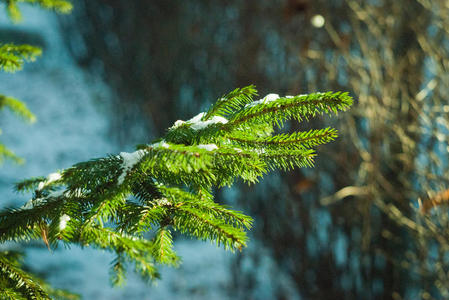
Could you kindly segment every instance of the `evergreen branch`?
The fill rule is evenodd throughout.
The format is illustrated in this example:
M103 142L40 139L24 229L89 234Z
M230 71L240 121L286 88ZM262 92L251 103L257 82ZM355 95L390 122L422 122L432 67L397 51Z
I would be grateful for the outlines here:
M159 277L154 263L177 265L179 260L173 249L173 242L170 229L177 230L202 240L212 240L230 250L241 249L246 246L247 238L245 230L251 228L252 219L244 214L214 202L211 192L213 186L231 185L238 177L253 183L268 171L279 169L287 170L297 167L313 167L314 147L332 141L337 135L337 130L329 128L273 135L273 126L290 119L302 120L320 114L345 110L351 103L352 99L344 93L320 93L302 96L280 98L273 93L260 100L251 102L256 90L252 87L236 90L225 96L206 113L201 113L187 122L177 121L164 138L150 145L140 146L139 150L131 153L127 152L79 163L61 172L26 180L15 185L18 191L34 191L34 199L20 209L9 209L0 214L0 241L37 239L42 237L47 245L56 245L59 239L68 244L73 243L112 251L118 254L111 267L111 278L115 285L125 281L125 265L127 261L133 262L141 275L150 279ZM155 233L151 242L143 239L145 232ZM229 116L229 122L223 115Z
M226 206L217 204L211 199L207 199L199 198L199 196L175 187L161 187L161 190L168 199L173 202L172 206L176 208L185 207L201 211L206 214L210 215L217 219L221 219L227 224L238 226L242 228L250 229L253 221L251 217L245 215L240 212L231 210Z
M28 61L29 62L35 61L37 57L41 55L42 51L40 48L29 45L0 44L0 70L8 72L14 72L22 69L24 63ZM11 14L15 14L16 12L11 11Z
M93 225L84 229L84 233L76 242L83 246L92 246L97 247L101 249L113 251L118 249L124 252L122 253L129 254L135 251L135 254L131 254L131 258L134 255L142 255L141 250L143 249L147 250L152 248L153 244L150 242L131 235L126 235L126 234L117 232L109 228L98 226L100 225Z
M119 193L117 194L113 193L109 193L101 196L90 209L84 221L83 227L92 225L97 220L101 227L105 223L111 220L117 216L117 212L120 208L125 202L127 195Z
M117 233L116 231L94 225L88 228L85 228L82 237L78 242L82 245L91 245L94 247L106 250L113 251L124 254L133 262L136 264L136 270L144 277L151 279L158 278L159 275L153 263L151 254L153 247L153 243L134 236L125 236L127 235Z
M3 2L6 2L6 7L7 13L9 17L12 21L17 22L21 20L22 19L20 11L18 7L17 2L16 0L3 0Z
M0 277L7 278L14 284L15 290L20 291L29 299L47 299L52 300L49 296L41 286L36 282L26 273L6 259L0 255Z
M155 148L150 146L147 160L144 159L144 170L147 168L155 169L159 161L167 162L167 164L163 164L166 171L177 174L180 170L189 173L208 170L212 163L210 157L201 157L201 153L208 153L192 146L176 145L170 145L166 148Z
M131 202L127 202L126 205L121 208L118 213L120 219L119 230L127 233L134 234L150 230L153 226L158 224L167 217L167 210L163 204L156 205L150 206L141 206L137 204Z
M153 256L156 262L169 265L176 266L179 264L180 258L176 254L173 249L173 242L170 230L165 226L161 226L157 232L153 241Z
M41 176L37 177L35 177L24 180L21 181L15 184L15 188L14 189L19 192L28 192L33 191L38 188L39 183L45 181L45 177Z
M10 240L17 241L24 240L37 239L41 237L39 226L42 222L48 219L54 219L59 218L59 211L64 202L53 199L36 199L36 205L32 208L28 209L24 208L16 209L7 209L0 213L0 242L4 242Z
M142 176L137 177L133 183L131 190L134 196L139 200L141 204L145 205L149 204L150 201L154 199L158 199L162 198L162 194L159 190L155 183L154 179L144 172L142 172Z
M211 107L202 119L207 120L214 116L225 116L231 114L240 109L240 108L253 101L252 97L257 95L257 91L254 85L252 85L242 88L237 88L233 91L223 96L214 104Z
M19 164L21 164L25 161L24 160L16 155L12 151L2 144L0 144L0 165L6 159L10 159Z
M245 232L241 228L237 228L227 224L221 220L207 214L196 208L183 206L179 206L174 211L172 219L172 223L175 228L183 233L187 233L201 240L215 240L218 245L224 244L225 249L231 249L229 250L241 249L246 246L247 237Z
M228 206L218 204L214 202L208 201L201 201L189 200L184 202L177 207L188 207L196 209L202 211L207 214L212 215L214 218L223 220L227 224L234 226L237 226L241 228L251 229L253 220L252 218L238 211L231 210Z
M0 110L4 109L5 107L9 108L12 112L23 118L25 120L31 123L35 122L36 118L34 114L32 114L24 103L16 99L2 95L0 95ZM0 64L1 66L1 62L0 60Z
M265 172L266 174L267 164L260 156L260 151L256 153L255 149L245 150L233 147L222 147L216 152L215 159L215 166L217 175L217 179L215 183L219 187L228 185L229 186L233 183L235 179L239 177L245 181L252 183L257 182L258 178L262 176Z
M110 279L114 287L115 286L123 286L126 280L126 273L125 262L126 264L125 258L122 253L117 253L115 259L112 261L111 266L110 275Z
M267 162L270 169L272 170L281 169L287 171L295 168L296 167L302 168L305 167L313 167L314 163L313 159L316 155L313 150L291 150L288 154L284 153L280 153L277 151L266 151L260 154Z
M254 138L248 134L237 132L233 132L234 135L228 136L229 139L245 146L261 147L270 147L274 150L277 149L279 150L287 146L286 150L293 148L294 149L300 149L311 148L315 146L327 143L334 140L338 135L336 129L328 127L323 129L314 129L307 131L300 131L289 134L283 134L272 136L265 138Z
M20 292L18 292L16 288L3 287L7 284L5 283L0 282L1 287L2 285L2 290L0 290L0 299L9 300L27 300L27 298L23 296Z
M121 165L122 159L118 156L110 156L103 158L95 159L85 162L78 163L62 172L63 181L67 183L67 190L72 192L81 191L84 193L107 191L116 186L116 181L121 172Z
M214 140L219 139L226 133L221 130L222 123L217 122L221 120L216 118L223 118L215 116L215 119L209 120L204 122L210 122L210 124L201 129L192 129L191 124L187 121L180 125L170 127L167 133L164 138L164 140L170 143L174 144L191 145L200 144L204 141L210 142L214 142ZM204 115L205 113L199 114Z
M142 158L140 165L140 171L150 174L159 181L170 184L194 184L200 186L205 185L210 186L215 180L215 174L210 171L213 164L213 159L206 150L199 149L193 146L175 145L170 144L169 148L157 148L149 147L148 154Z
M56 12L65 14L70 13L73 8L73 6L70 1L60 0L18 0L18 2L23 2L32 4L36 4L42 7L42 8L49 9L56 11Z
M337 93L328 92L326 93L318 93L288 98L280 98L275 101L267 103L246 107L232 117L228 123L222 125L222 129L229 131L243 124L250 122L255 122L281 125L285 121L291 119L295 119L299 121L313 117L318 114L329 113L333 112L337 114L339 110L344 111L348 109L352 103L352 99L347 93L335 92Z
M78 294L62 289L56 289L47 283L40 281L38 282L52 299L71 300L80 300L81 296Z
M24 3L35 4L40 6L45 9L55 10L56 12L65 14L70 12L73 8L72 4L68 1L62 0L3 0L1 1L6 2L6 6L7 12L11 20L15 22L19 22L22 18L21 13L18 6L18 3Z

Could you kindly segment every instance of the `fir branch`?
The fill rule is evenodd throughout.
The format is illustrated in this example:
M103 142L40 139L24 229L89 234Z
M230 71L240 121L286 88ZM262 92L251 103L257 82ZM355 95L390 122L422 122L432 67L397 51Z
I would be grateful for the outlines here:
M280 169L287 171L295 168L296 167L302 168L305 167L313 167L314 163L313 159L316 155L314 150L292 150L288 153L281 153L277 151L266 151L260 154L263 158L267 161L269 169L273 170Z
M38 188L39 183L44 181L46 177L40 176L39 177L35 177L23 180L15 184L14 189L19 192L28 192L33 191Z
M154 265L151 254L153 247L153 243L133 236L127 236L124 234L120 234L110 229L101 227L95 225L88 228L85 228L81 239L76 241L82 245L91 246L105 250L114 251L126 255L130 261L134 262L136 266L136 269L142 276L151 280L159 277L159 273Z
M122 161L120 157L112 155L104 158L95 159L85 162L78 163L62 172L64 182L67 182L67 190L74 192L79 191L86 193L106 191L114 187L117 179L121 172L121 163ZM95 192L91 187L95 187Z
M126 270L125 265L126 263L125 258L122 253L117 253L115 259L112 261L111 266L110 275L110 279L114 287L115 286L122 286L125 284L126 278Z
M131 189L133 195L139 200L141 204L145 205L149 204L153 200L162 198L162 194L159 190L153 178L144 172L142 172L141 176L137 176L134 182Z
M163 220L167 218L167 209L164 203L160 203L155 205L149 206L141 206L132 202L128 202L124 207L122 207L118 214L120 219L119 230L131 234L138 234L142 232L146 232L152 229L156 225L160 224Z
M149 146L148 153L142 160L140 164L140 171L148 173L159 181L170 184L194 184L200 186L206 185L210 186L215 180L216 175L211 170L213 163L213 157L206 151L193 146L175 145L170 144L169 148L156 148Z
M23 118L25 120L31 123L35 122L36 118L34 114L32 114L24 103L16 99L2 95L0 95L0 110L4 109L5 107L9 108L12 112ZM1 61L0 64L1 66Z
M291 119L302 120L323 113L335 113L339 110L345 110L351 103L352 99L344 93L318 93L307 96L281 97L273 94L254 102L249 101L256 90L250 87L233 91L207 113L201 113L187 122L180 121L172 127L164 138L153 144L144 146L132 153L125 152L76 164L70 168L48 176L29 179L17 184L16 189L22 191L34 191L35 197L22 208L7 210L0 214L0 241L36 239L43 237L51 247L55 247L59 239L68 244L77 244L108 250L118 254L111 267L113 283L118 284L124 282L125 262L133 262L139 274L151 280L158 277L155 263L176 265L179 260L172 248L171 228L199 239L214 241L226 249L239 250L246 246L247 236L245 230L251 229L252 221L250 217L214 202L211 188L230 185L239 177L252 183L269 171L277 169L287 170L297 167L312 167L315 154L313 147L332 141L338 133L334 128L317 129L301 132L273 135L273 126ZM155 234L151 242L144 238L149 234ZM230 120L224 119L223 115L229 116Z
M17 291L17 288L15 288L5 287L6 283L4 283L0 282L0 286L2 286L2 288L0 291L0 299L9 300L27 300L27 298L23 296L20 292Z
M36 60L36 58L42 54L41 48L36 47L29 45L0 44L0 70L8 72L14 72L22 69L24 62L32 62ZM14 11L10 13L15 13Z
M308 131L300 131L289 134L283 134L272 136L265 138L254 138L246 133L234 132L232 136L228 136L229 139L247 147L249 146L256 147L270 147L272 150L285 148L286 150L291 149L301 149L310 148L333 141L338 135L336 129L328 127L323 129L312 129Z
M12 151L2 144L0 144L0 165L6 159L10 159L19 164L21 164L25 161L24 160L16 155Z
M0 276L4 278L8 278L12 282L14 287L16 291L20 291L23 295L30 299L45 299L52 300L49 296L41 286L36 282L26 273L6 259L0 255Z
M30 3L31 4L36 4L42 7L42 8L49 9L56 11L56 12L65 14L70 13L73 8L73 6L70 1L60 0L18 0L18 2Z
M72 4L68 1L62 0L1 0L6 3L6 7L8 15L13 22L19 22L22 18L21 13L18 6L19 3L26 3L38 5L43 8L56 11L56 12L65 14L71 12L72 8L73 8Z
M59 218L59 211L64 202L53 199L35 199L38 201L34 207L30 209L23 208L17 209L7 209L0 213L0 242L4 242L9 240L18 241L34 239L41 237L39 226L43 220L47 220Z
M246 233L240 228L229 225L219 219L205 213L198 208L183 206L179 206L174 211L172 219L172 223L175 228L183 233L187 233L201 240L207 240L216 241L217 245L223 245L227 249L234 251L235 249L242 250L242 248L246 246L247 238Z
M253 101L253 96L257 96L257 91L254 85L252 85L242 88L237 88L233 91L221 97L208 111L203 117L202 120L207 120L214 116L225 116L231 114L240 109L240 108Z
M40 285L47 293L52 299L71 300L80 300L81 296L78 294L69 291L64 289L58 289L54 288L50 285L47 283L42 281L38 281Z
M352 99L347 93L335 92L337 93L329 92L325 93L318 93L298 96L290 98L284 97L268 103L259 105L249 106L243 109L232 117L227 124L222 125L222 130L231 130L243 124L250 122L255 122L272 124L276 124L280 127L284 121L291 119L299 121L306 120L319 114L328 113L333 113L337 114L338 110L345 111L352 105Z
M169 265L176 266L179 264L180 258L176 254L173 249L173 241L171 233L167 226L162 226L156 233L155 237L153 241L153 256L156 262Z
M95 223L97 223L101 226L108 221L112 221L116 216L117 212L124 203L127 196L126 194L118 193L119 194L111 193L105 194L107 195L102 195L100 199L90 208L88 213L85 217L83 227L90 226Z
M210 199L206 200L196 195L175 187L161 187L160 189L168 199L172 201L174 209L185 207L201 211L206 214L213 216L214 218L223 220L225 223L243 228L250 229L252 225L252 218L241 213L230 209L226 206L217 204Z

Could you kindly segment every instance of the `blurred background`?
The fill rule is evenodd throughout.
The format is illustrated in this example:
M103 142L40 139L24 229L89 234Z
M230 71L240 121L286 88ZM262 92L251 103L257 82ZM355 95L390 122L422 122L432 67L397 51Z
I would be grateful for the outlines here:
M0 170L0 189L4 204L21 203L29 199L12 192L12 184L23 178L47 174L82 160L133 149L135 144L152 142L178 119L188 119L234 88L255 83L261 97L271 92L282 95L324 91L347 91L357 99L353 108L337 118L312 120L311 126L320 127L331 124L340 130L339 140L319 148L315 168L270 174L253 187L242 184L216 191L217 201L237 207L256 219L248 248L235 255L209 244L178 238L175 245L184 262L179 269L163 269L162 278L156 285L147 285L130 272L125 288L112 289L108 281L109 255L100 251L73 249L50 253L41 245L31 245L27 258L32 269L44 275L57 287L71 289L90 299L449 299L449 217L446 205L449 201L449 2L445 0L260 0L210 1L176 0L73 0L74 10L70 16L59 16L23 5L24 22L13 25L4 14L0 16L0 40L30 43L44 47L44 56L19 74L0 74L0 91L25 101L38 118L37 124L29 126L3 113L0 122L3 131L2 141L27 161L22 167L6 162ZM290 123L290 129L297 129L305 125Z

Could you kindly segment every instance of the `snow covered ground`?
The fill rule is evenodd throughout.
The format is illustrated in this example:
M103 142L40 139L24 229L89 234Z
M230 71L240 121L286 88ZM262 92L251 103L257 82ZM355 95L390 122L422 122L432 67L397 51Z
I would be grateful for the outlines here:
M70 166L76 162L133 149L120 149L110 141L107 113L108 88L100 81L90 77L77 66L66 49L59 31L56 17L51 13L27 6L23 6L24 22L17 25L11 24L6 18L3 8L0 4L0 37L13 30L44 42L44 55L35 63L27 65L24 70L15 74L0 73L0 93L18 98L24 101L37 117L36 124L26 124L8 111L1 112L0 127L3 131L0 140L26 160L26 164L18 166L8 162L0 167L0 193L2 197L1 207L13 204L19 206L25 203L31 195L19 195L12 190L12 183L28 177L45 175ZM109 267L112 257L109 253L90 249L59 249L52 254L45 248L28 250L28 260L35 269L49 274L48 280L57 287L67 288L81 294L86 299L226 299L225 290L231 279L228 269L232 254L207 243L185 240L175 242L177 251L184 261L179 269L163 268L162 273L163 279L155 285L149 285L143 282L130 271L126 287L113 289L109 283Z

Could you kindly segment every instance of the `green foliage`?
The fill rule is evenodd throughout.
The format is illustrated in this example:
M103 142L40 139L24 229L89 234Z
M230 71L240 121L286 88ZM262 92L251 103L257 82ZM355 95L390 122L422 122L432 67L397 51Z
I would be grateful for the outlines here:
M5 107L10 109L14 113L21 117L25 120L31 123L35 121L35 117L28 109L24 103L18 100L13 98L0 95L0 111L4 109ZM23 159L15 155L14 152L9 149L4 145L0 143L0 164L6 159L10 159L18 163L23 163ZM0 48L0 57L1 55L1 46ZM0 59L0 66L1 64L1 57Z
M25 62L31 62L41 55L42 51L40 48L29 45L2 44L0 40L0 71L9 72L13 72L21 70ZM8 14L12 20L17 22L22 18L18 6L19 3L28 3L35 4L47 9L51 9L61 13L67 13L71 11L72 7L70 2L62 0L0 0L0 3L4 2L6 5L6 9ZM24 103L16 99L0 94L0 111L7 107L14 113L31 123L35 121L35 117L28 109ZM6 159L9 159L17 163L23 163L23 159L14 154L15 153L0 142L0 164Z
M60 13L68 13L72 10L73 6L69 1L59 0L1 0L6 3L7 12L9 16L13 21L17 22L21 20L22 18L19 7L19 3L26 3L38 5L46 9L50 9Z
M252 218L213 201L213 188L232 184L238 178L249 183L255 182L270 170L313 166L314 147L332 141L337 135L337 130L330 128L275 134L285 121L294 120L302 121L318 115L349 109L353 99L345 93L315 93L307 95L280 97L271 94L258 101L252 101L256 91L253 85L245 88L235 90L219 99L206 113L202 113L187 121L176 121L163 138L151 144L141 146L133 153L122 152L118 155L114 155L79 163L69 168L45 177L32 178L17 184L16 189L24 192L33 191L33 198L22 207L6 209L0 215L0 242L42 239L50 248L56 248L59 243L89 246L114 252L116 256L111 268L111 281L118 285L124 283L126 265L133 263L137 272L147 279L158 278L157 264L177 266L180 260L173 249L173 232L180 232L197 239L211 241L232 251L241 250L247 245L246 230L251 228Z
M8 108L14 113L21 117L26 121L31 123L35 122L36 119L34 115L28 109L26 105L22 102L18 100L13 98L0 95L0 110L2 110L6 107Z
M0 251L0 299L79 299L79 296L64 290L55 289L39 278L23 270L21 263L22 255L14 251ZM40 48L29 45L0 44L0 71L9 72L14 72L22 69L25 62L34 61L42 52ZM71 5L68 1L54 0L5 0L7 11L12 20L16 21L20 20L20 12L17 5L20 2L34 3L46 8L54 9L61 12L67 12L71 10ZM24 103L11 97L5 96L0 94L0 111L6 108L28 122L33 123L36 118L28 109ZM5 159L9 159L21 164L24 160L17 156L9 149L0 142L0 165ZM47 227L44 223L40 222L39 228L36 232L48 243L46 238L48 230L54 230L51 226ZM17 186L17 190L31 190L36 180L29 180ZM35 215L33 219L29 220L29 224L36 224L31 220L36 220L43 215ZM19 222L18 227L23 229L23 224ZM17 224L10 224L12 229ZM29 230L30 234L36 233ZM13 234L14 230L8 233ZM36 238L34 235L29 238Z
M35 61L37 57L41 55L42 51L40 48L28 45L3 44L4 45L0 45L0 70L8 72L14 72L22 69L24 62L29 61Z
M16 251L0 251L0 299L7 299L15 300L24 299L34 299L38 300L43 299L65 299L70 300L79 299L79 296L64 290L54 289L45 282L26 272L21 269L21 261L23 257L22 254Z

